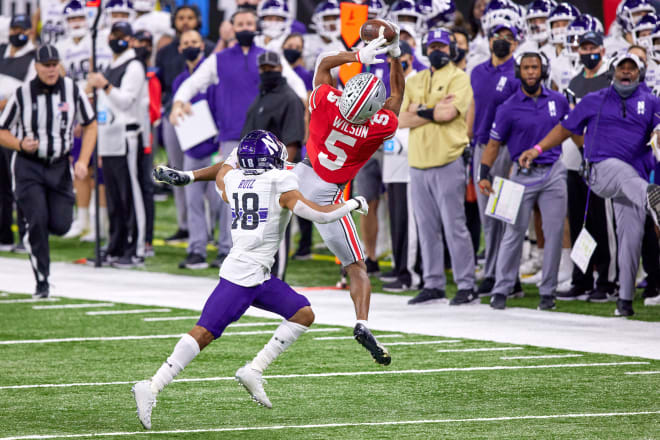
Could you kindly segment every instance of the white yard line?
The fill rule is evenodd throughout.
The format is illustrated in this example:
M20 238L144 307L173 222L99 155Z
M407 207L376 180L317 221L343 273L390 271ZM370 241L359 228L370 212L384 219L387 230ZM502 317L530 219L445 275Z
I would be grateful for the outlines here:
M168 321L187 320L194 320L199 319L200 315L195 315L197 316L189 316L167 317L160 317L144 318L143 321L148 322Z
M335 337L315 337L314 340L324 341L327 340L351 340L355 339L354 336L339 336ZM382 335L377 335L375 336L379 339L386 338L390 338L405 337L405 335L399 334L384 334ZM390 342L388 345L392 345Z
M254 431L294 430L378 426L415 425L422 425L456 423L472 423L531 420L587 418L622 417L642 415L659 415L660 411L641 411L635 412L587 413L545 415L535 415L473 418L461 419L435 419L374 422L356 422L321 424L297 425L245 426L218 428L179 430L119 432L73 434L62 434L32 435L0 438L0 440L26 440L72 438L102 437L175 434L198 433Z
M53 305L35 306L31 307L35 310L63 309L89 308L102 307L112 307L116 304L112 303L81 303L77 304L69 304Z
M520 350L524 349L524 347L490 347L488 348L477 348L455 349L441 349L436 352L446 353L451 352L480 352L497 351Z
M623 374L630 375L647 375L660 374L660 371L641 371L639 372L626 372Z
M535 359L548 359L567 358L582 357L582 354L566 354L562 355L542 355L520 356L505 356L499 358L502 360L512 360Z
M8 293L3 293L5 292L1 293L0 292L0 297L7 297L8 295Z
M433 341L401 342L387 343L387 347L394 346L398 346L419 345L425 345L446 344L450 344L464 342L460 340L435 340Z
M154 313L164 313L171 312L171 309L165 308L159 308L161 309L155 308L157 309L140 309L124 310L102 311L98 311L86 312L86 315L94 316L103 315L114 315L131 314Z
M36 344L43 343L77 342L100 341L144 340L151 339L164 339L179 338L183 336L183 334L165 334L163 335L122 336L106 337L89 337L85 338L81 337L50 339L22 340L4 341L0 341L0 345ZM240 336L249 335L272 334L273 330L263 330L261 331L224 332L221 336ZM334 332L344 330L340 328L320 328L316 329L311 329L306 332Z
M28 299L18 299L0 300L0 304L8 304L27 303L48 302L53 302L61 300L58 298L48 297L50 298Z
M632 361L630 362L592 363L572 364L556 364L525 366L489 366L467 367L458 367L431 369L387 370L319 373L299 374L269 375L264 375L263 378L270 379L309 378L355 376L388 375L415 374L427 374L453 372L491 371L506 370L543 369L566 368L581 368L604 367L626 366L633 365L648 365L650 362L638 361ZM46 388L74 387L91 386L122 385L135 383L137 381L118 381L112 382L71 383L65 384L38 384L22 385L0 386L0 390L11 389ZM229 376L225 377L193 378L174 379L173 382L203 382L226 381L235 380L234 376Z

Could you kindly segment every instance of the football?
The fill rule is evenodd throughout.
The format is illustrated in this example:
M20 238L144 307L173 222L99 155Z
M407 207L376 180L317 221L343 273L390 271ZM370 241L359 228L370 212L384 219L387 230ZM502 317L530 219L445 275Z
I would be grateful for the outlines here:
M360 27L360 37L366 44L382 35L386 39L388 43L392 42L396 35L394 27L388 21L380 19L369 19Z

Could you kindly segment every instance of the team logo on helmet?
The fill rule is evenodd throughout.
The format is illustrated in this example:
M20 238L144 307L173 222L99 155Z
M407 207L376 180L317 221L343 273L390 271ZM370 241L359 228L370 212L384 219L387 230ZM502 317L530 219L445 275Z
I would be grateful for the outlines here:
M363 124L383 107L386 97L386 92L385 87L381 80L371 73L360 73L349 80L339 100L339 109L343 118L354 124Z

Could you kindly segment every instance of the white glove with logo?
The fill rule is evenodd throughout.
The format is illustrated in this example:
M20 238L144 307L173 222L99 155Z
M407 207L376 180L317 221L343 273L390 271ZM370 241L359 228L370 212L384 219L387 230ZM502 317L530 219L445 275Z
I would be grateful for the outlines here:
M358 207L354 209L354 210L362 215L367 215L369 210L368 204L366 200L363 196L357 196L349 200L357 203Z
M357 52L357 61L363 64L373 64L383 62L383 60L376 57L379 55L382 55L388 51L388 46L383 46L386 42L385 38L379 37L369 43L364 47Z
M399 46L399 39L400 29L398 25L394 23L390 23L394 28L396 33L394 38L392 42L388 46L388 55L393 58L397 58L401 56L401 50Z
M160 165L153 170L153 177L156 182L164 183L175 186L184 186L194 182L194 176L192 171L182 171L170 168L166 166Z

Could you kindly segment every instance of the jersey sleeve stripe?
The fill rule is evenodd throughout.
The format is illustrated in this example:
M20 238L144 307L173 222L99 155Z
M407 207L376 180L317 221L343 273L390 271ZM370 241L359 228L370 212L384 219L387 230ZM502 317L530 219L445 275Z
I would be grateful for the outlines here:
M310 114L313 110L315 110L317 106L317 105L315 101L316 97L316 95L321 85L320 85L315 88L310 96L309 105Z

